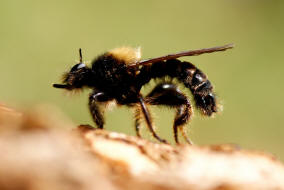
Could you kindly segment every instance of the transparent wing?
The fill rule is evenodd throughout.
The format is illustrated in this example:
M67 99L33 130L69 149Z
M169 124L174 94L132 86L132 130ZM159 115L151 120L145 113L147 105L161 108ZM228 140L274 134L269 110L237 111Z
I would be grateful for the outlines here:
M230 49L234 47L234 44L226 44L228 45L214 47L210 48L201 49L197 50L191 50L168 55L155 58L148 59L144 60L142 60L130 66L136 67L142 65L146 65L148 64L157 62L171 59L175 59L180 57L189 56L195 56L200 55L206 53L211 53L220 51L224 51L228 49Z

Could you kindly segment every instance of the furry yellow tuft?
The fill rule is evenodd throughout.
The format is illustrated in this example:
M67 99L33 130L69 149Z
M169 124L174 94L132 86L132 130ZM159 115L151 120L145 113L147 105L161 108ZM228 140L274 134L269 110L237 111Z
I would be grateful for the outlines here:
M109 54L113 56L117 59L125 62L125 64L133 64L140 60L141 58L141 52L140 47L136 48L126 47L118 47L120 48L116 48L110 51L109 50Z

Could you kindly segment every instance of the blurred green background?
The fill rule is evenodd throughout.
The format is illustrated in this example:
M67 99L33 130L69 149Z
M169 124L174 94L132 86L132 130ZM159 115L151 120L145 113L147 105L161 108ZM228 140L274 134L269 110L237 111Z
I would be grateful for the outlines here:
M283 101L284 89L283 85L284 1L246 0L235 1L231 0L203 1L183 0L171 1L167 0L123 1L66 1L0 0L0 50L1 54L0 59L1 68L0 73L0 101L13 106L19 106L23 108L42 103L56 105L60 109L77 124L93 123L87 108L87 98L89 91L85 91L79 95L67 95L60 90L51 87L52 83L59 82L61 74L75 64L78 59L78 48L82 47L84 59L90 61L97 55L115 47L126 45L142 47L142 57L147 58L159 56L184 50L204 48L234 43L235 49L223 52L188 58L183 58L195 64L208 75L223 106L224 110L214 118L204 118L196 111L192 121L188 126L192 140L197 144L235 143L245 148L258 149L273 153L280 159L284 161L284 130ZM132 111L124 107L120 107L106 113L106 129L134 135L133 116ZM151 108L154 113L159 135L173 142L172 125L174 114L173 110ZM150 134L145 132L143 137L151 139ZM151 85L142 90L145 92L151 90ZM189 91L185 89L189 96Z

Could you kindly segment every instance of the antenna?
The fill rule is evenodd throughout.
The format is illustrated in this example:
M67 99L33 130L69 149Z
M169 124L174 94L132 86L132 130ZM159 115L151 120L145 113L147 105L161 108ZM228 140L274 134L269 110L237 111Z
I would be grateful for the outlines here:
M83 59L82 56L82 51L80 47L79 49L79 51L80 63L84 62L81 60Z

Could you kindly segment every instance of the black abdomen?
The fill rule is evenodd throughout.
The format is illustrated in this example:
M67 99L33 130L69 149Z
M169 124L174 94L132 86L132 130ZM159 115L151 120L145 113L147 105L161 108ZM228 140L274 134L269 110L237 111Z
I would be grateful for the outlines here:
M213 92L213 87L207 77L204 73L189 62L182 62L176 58L171 60L164 61L153 63L153 64L142 67L139 77L140 86L149 82L153 78L159 78L167 76L174 78L176 78L185 85L185 87L189 88L193 94L196 105L202 112L205 115L211 116L215 112L217 112L217 108L215 96Z

